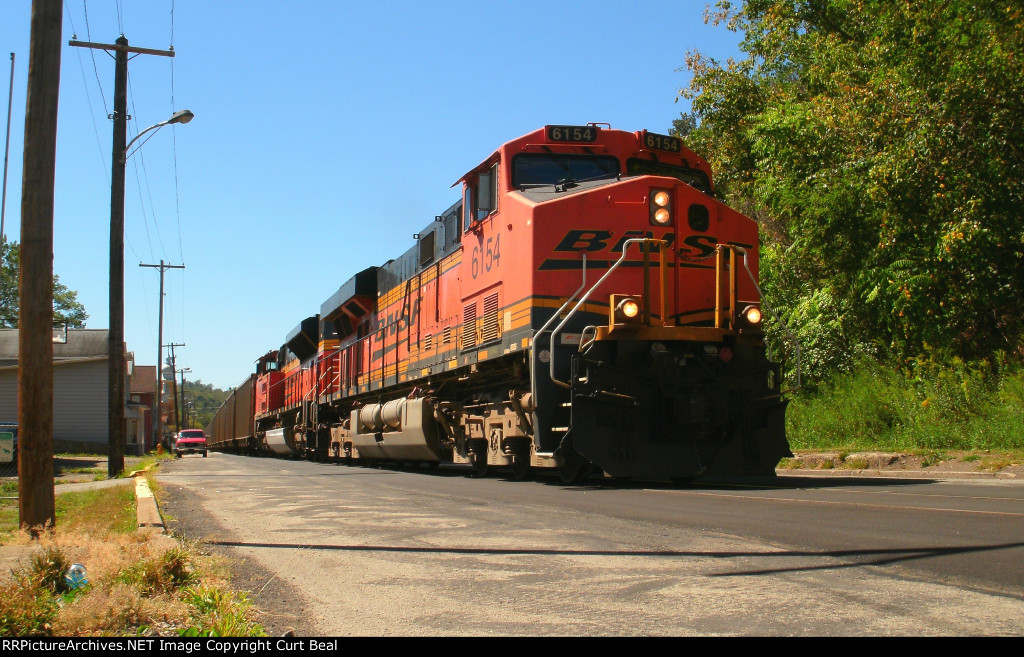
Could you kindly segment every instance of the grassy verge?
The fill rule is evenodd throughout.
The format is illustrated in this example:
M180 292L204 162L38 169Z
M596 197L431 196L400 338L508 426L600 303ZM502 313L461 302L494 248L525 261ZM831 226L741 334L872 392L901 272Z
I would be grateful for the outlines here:
M840 375L815 389L802 391L792 401L787 412L787 430L791 446L796 450L807 450L904 452L941 458L944 453L959 452L966 461L1019 462L1024 458L1024 434L1019 430L1024 413L1024 369L1004 367L1000 370L984 364L968 364L955 360L940 367L926 361L911 368L894 368L867 362L854 372Z
M196 547L136 529L134 487L125 485L97 490L59 493L56 498L57 527L37 541L17 531L17 504L13 504L13 516L5 507L0 514L0 538L5 550L23 550L18 568L0 578L0 636L264 636L263 628L253 621L254 610L244 594L229 591L225 567ZM75 588L66 581L65 574L74 562L85 565L88 583Z

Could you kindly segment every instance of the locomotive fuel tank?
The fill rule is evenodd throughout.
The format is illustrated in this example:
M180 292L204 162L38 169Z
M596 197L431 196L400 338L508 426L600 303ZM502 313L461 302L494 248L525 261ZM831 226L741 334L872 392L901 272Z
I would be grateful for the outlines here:
M297 451L291 438L290 433L283 428L266 430L265 435L265 443L267 448L274 454L280 456L288 456L295 455Z
M427 398L412 399L400 398L383 403L372 404L351 411L350 426L354 427L350 439L357 456L361 458L439 462L443 456L437 424L434 420L434 408Z

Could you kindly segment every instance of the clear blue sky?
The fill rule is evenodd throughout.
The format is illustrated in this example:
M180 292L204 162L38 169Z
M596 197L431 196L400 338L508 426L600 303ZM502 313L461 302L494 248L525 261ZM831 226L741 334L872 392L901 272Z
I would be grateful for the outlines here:
M513 1L183 0L65 0L55 199L54 270L89 312L88 328L108 327L108 259L113 88L114 62L105 52L67 46L69 39L110 43L123 33L134 47L176 50L175 59L140 54L129 62L129 137L185 108L196 113L191 124L160 129L127 163L125 228L125 337L139 364L152 364L157 356L159 271L137 266L163 261L187 267L166 272L164 343L180 343L178 366L192 369L185 377L227 388L244 380L257 357L282 343L284 336L355 272L397 256L413 244L412 236L459 197L450 185L502 143L546 124L610 123L615 129L666 131L686 105L674 100L690 78L683 68L686 51L695 49L721 59L736 55L739 35L703 23L705 2L688 0ZM0 2L0 87L7 98L11 52L16 53L5 234L20 243L21 171L30 30L30 0Z

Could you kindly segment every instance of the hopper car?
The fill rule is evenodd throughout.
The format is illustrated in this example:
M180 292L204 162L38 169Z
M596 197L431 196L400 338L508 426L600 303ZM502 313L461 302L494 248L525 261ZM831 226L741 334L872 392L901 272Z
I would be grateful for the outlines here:
M537 469L551 469L570 482L595 472L618 478L688 480L703 476L772 475L780 458L791 455L785 432L785 400L780 365L769 357L763 333L763 301L758 282L758 229L755 222L715 197L711 166L676 137L644 131L628 132L593 123L584 125L548 125L502 145L459 178L461 196L414 237L415 243L397 258L355 273L285 337L284 344L258 358L246 382L234 391L208 428L211 449L366 463L463 463L480 476L497 467L521 479Z

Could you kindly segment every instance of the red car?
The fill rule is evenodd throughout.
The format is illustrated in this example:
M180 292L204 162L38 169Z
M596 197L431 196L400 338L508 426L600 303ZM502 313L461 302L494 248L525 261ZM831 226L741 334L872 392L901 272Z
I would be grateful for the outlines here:
M185 453L202 453L203 457L207 457L208 455L206 436L202 429L190 429L180 431L177 433L173 451L178 459Z

